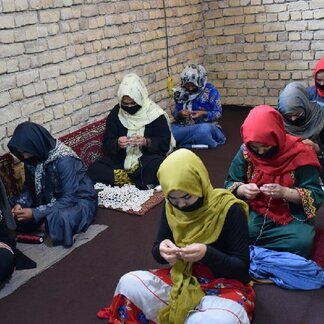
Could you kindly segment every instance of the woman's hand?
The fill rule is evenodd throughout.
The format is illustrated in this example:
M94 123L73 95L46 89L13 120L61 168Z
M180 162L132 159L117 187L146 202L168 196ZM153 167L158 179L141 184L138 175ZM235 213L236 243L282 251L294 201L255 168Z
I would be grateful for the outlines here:
M132 145L137 146L144 147L142 146L147 146L147 139L144 137L140 135L135 135L131 137L131 141Z
M24 221L31 220L33 218L32 209L30 208L22 208L15 210L14 215L14 217L19 221Z
M13 216L15 216L15 212L22 209L22 206L19 204L18 204L14 205L14 206L11 210Z
M179 257L186 261L193 262L197 262L201 260L205 255L207 250L207 246L205 244L197 243L193 243L181 249L182 250L179 254Z
M119 147L124 149L125 148L130 144L130 141L127 136L122 136L118 138L118 145Z
M319 145L315 143L309 139L305 139L304 141L303 139L303 143L310 146L315 152L318 156L321 152Z
M208 112L204 111L198 110L200 111L192 111L192 114L191 115L193 119L202 119L206 117L207 113Z
M144 137L140 135L135 135L131 137L123 136L118 138L118 145L119 147L124 149L128 147L129 146L141 146L139 147L147 146L148 143L147 138Z
M160 243L159 250L162 257L171 265L175 264L178 258L179 258L179 254L181 253L182 249L176 246L171 240L167 239L165 239Z
M239 186L236 192L239 197L244 197L248 199L253 199L260 193L260 189L258 187L255 183L251 183L247 184L243 184Z
M264 184L264 185L260 187L260 191L264 193L267 196L274 198L284 198L286 190L286 187L284 187L278 184L272 183L274 184Z
M185 119L186 118L190 117L192 113L187 109L183 109L178 112L178 117Z
M285 187L278 184L272 183L274 184L266 184L259 188L266 195L273 198L280 198L285 200L285 201L297 204L301 204L301 198L299 192L294 188Z

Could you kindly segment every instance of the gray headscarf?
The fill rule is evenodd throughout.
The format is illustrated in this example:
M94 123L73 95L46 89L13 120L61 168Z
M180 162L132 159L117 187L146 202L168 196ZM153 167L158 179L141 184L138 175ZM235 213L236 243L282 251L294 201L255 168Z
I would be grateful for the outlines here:
M301 83L295 82L290 82L284 89L279 96L277 110L283 115L285 122L285 127L287 132L293 135L298 136L304 139L310 139L320 145L320 134L324 127L324 109L317 103L308 99L306 88ZM285 115L294 113L303 113L303 120L297 125L293 124L289 119L285 118Z

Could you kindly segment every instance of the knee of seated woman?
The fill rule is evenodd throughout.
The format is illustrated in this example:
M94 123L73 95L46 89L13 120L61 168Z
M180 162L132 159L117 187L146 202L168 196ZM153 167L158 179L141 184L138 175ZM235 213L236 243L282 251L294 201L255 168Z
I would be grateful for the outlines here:
M196 130L196 132L203 134L209 134L211 132L212 128L214 125L210 123L206 122L202 122L204 123L195 124L198 126Z
M116 288L116 290L115 294L119 293L124 295L128 297L128 298L132 300L132 295L137 295L142 288L144 287L143 283L143 279L141 275L141 271L133 271L125 274L121 277Z
M9 250L6 248L0 248L0 282L7 279L11 275L14 270L15 262L15 257L13 253Z
M313 239L312 237L308 237L304 236L306 237L300 237L296 238L295 243L293 246L293 250L292 252L296 254L304 257L307 258L310 256L313 244Z

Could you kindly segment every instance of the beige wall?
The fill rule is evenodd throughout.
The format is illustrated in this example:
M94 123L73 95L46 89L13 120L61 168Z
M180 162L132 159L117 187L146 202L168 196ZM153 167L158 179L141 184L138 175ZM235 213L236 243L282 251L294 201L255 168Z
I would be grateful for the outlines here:
M6 145L16 125L25 120L29 120L42 124L57 136L68 133L85 124L103 117L116 103L115 95L122 76L129 71L138 73L147 84L151 98L165 108L169 100L166 89L167 68L163 0L106 1L102 0L0 0L0 155L8 151ZM182 68L189 62L205 64L210 79L220 90L223 104L252 105L266 103L275 105L279 91L290 79L307 81L312 79L312 70L317 59L324 55L324 1L240 0L212 1L184 0L165 0L169 40L169 61L170 71L176 85Z
M262 104L276 105L279 92L287 82L293 80L297 81L301 80L305 85L313 84L313 71L315 63L319 58L324 57L324 0L301 1L287 0L237 0L211 1L205 0L204 5L205 29L206 44L204 62L210 77L221 92L223 104L245 105L250 106Z
M29 120L42 124L57 136L68 133L85 124L105 116L116 103L115 95L122 76L131 71L138 73L144 80L153 99L165 107L167 95L166 86L166 46L163 2L154 0L143 1L65 0L0 0L0 139L1 143L0 154L7 152L7 143L16 125L23 121ZM185 65L190 61L202 63L203 55L203 25L201 1L193 0L166 0L169 31L170 72L177 76Z

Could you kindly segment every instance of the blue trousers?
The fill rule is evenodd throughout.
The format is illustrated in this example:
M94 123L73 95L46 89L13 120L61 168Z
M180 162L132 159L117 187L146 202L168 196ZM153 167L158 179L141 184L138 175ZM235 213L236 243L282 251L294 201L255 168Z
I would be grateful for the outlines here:
M208 145L209 148L214 148L221 144L225 143L226 139L221 129L212 123L202 123L198 124L190 125L186 126L177 124L171 124L171 130L176 141L176 145L179 147L184 147L189 148L193 145L197 144L201 144Z

